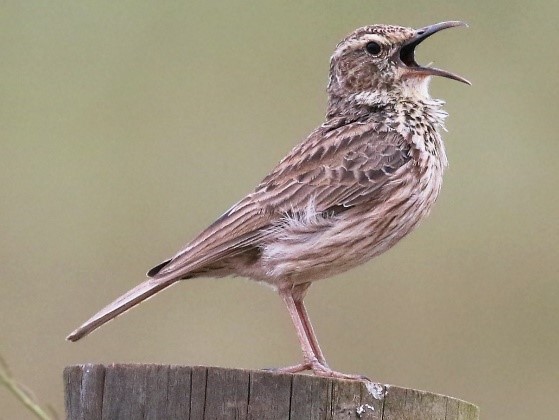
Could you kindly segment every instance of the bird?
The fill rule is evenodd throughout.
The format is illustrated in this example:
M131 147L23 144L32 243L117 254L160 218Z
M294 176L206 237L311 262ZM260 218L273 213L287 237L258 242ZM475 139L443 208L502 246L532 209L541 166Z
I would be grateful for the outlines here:
M429 213L440 192L447 159L441 134L447 114L443 109L444 101L431 98L427 88L434 75L470 84L468 80L454 73L427 65L419 65L415 59L415 48L426 39L444 29L468 25L459 21L447 21L416 29L396 25L374 24L356 29L339 43L331 56L327 89L328 103L324 122L282 159L276 167L247 195L231 207L171 258L147 271L147 279L98 312L66 338L71 341L77 341L102 325L155 294L182 280L204 277L242 276L271 286L284 301L294 326L304 356L301 363L275 370L287 373L310 371L317 376L360 380L363 376L339 372L330 368L321 349L304 304L305 296L312 282L341 273L364 263L388 250L414 229Z

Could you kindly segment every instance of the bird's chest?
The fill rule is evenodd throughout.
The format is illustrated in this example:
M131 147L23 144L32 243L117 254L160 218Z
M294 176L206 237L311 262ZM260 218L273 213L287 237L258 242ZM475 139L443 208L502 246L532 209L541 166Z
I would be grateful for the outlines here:
M412 101L403 101L395 106L389 118L392 128L399 132L407 139L417 153L414 157L421 160L421 163L433 165L437 165L444 169L448 163L443 142L439 133L440 128L445 131L444 122L448 114L441 108L442 102L434 100L420 102Z
M415 210L415 217L419 221L424 217L428 215L442 188L443 174L446 163L446 156L443 148L442 150L435 146L435 151L431 151L427 143L424 150L416 150L417 157L414 161L414 168L409 174L409 194L408 201Z
M410 124L408 119L408 123L402 123L397 129L406 140L408 146L411 159L394 173L392 179L384 185L378 200L371 203L362 222L360 227L370 239L370 245L367 249L368 256L374 256L388 249L414 229L430 212L442 188L443 174L447 161L443 141L433 125L425 123Z

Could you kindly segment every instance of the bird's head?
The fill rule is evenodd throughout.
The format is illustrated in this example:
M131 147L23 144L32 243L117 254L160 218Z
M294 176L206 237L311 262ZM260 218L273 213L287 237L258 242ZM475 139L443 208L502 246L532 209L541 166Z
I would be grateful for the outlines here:
M379 105L404 97L428 97L427 87L431 76L441 76L470 84L466 79L453 73L432 67L419 65L415 60L415 48L423 41L432 35L444 29L459 26L467 26L463 23L456 20L432 25L419 29L388 25L372 25L357 29L339 43L331 58L328 91L331 101L343 102L346 107L349 102L364 105Z

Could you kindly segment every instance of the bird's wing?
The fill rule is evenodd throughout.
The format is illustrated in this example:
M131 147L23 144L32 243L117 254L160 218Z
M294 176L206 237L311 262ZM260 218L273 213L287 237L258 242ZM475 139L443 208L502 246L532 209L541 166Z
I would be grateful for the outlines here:
M173 275L180 278L224 258L228 258L251 247L257 246L268 232L268 228L286 215L304 211L312 199L316 212L340 211L355 205L363 200L374 200L381 188L392 180L394 172L411 161L411 153L408 144L400 134L371 123L353 123L330 129L324 126L316 130L302 143L293 149L259 185L254 191L236 204L171 259L163 262L148 272L149 276L168 278Z

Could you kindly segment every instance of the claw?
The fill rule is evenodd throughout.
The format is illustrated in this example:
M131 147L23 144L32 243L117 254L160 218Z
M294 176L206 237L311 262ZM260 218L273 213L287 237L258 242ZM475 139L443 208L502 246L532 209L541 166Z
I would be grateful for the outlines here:
M350 380L365 381L370 382L370 379L363 375L347 374L330 369L326 363L322 363L315 359L308 362L286 367L278 368L264 369L264 370L276 373L291 373L289 374L299 373L304 371L311 370L315 376Z
M281 368L277 368L265 369L266 371L270 371L276 373L292 373L290 374L298 373L312 369L312 365L309 363L302 363L295 365Z
M367 377L363 375L351 374L346 374L341 372L335 371L326 366L319 363L317 363L312 366L313 373L317 376L328 377L332 378L353 380L362 381L371 381Z

